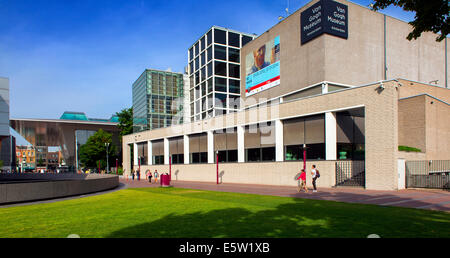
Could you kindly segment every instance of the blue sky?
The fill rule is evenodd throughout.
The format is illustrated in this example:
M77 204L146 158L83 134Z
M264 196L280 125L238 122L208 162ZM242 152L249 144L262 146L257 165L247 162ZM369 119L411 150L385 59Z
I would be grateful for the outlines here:
M132 105L131 85L146 68L151 68L181 72L187 63L187 48L213 25L220 26L244 32L261 34L277 23L279 15L284 15L288 0L230 0L226 1L206 0L185 1L171 0L154 1L143 0L0 0L0 76L10 78L10 113L12 118L59 118L64 111L76 111L85 112L90 118L108 118L114 113ZM391 6L382 13L410 22L415 15ZM294 11L310 1L303 0L290 0L290 11ZM368 7L372 0L356 0L352 2Z

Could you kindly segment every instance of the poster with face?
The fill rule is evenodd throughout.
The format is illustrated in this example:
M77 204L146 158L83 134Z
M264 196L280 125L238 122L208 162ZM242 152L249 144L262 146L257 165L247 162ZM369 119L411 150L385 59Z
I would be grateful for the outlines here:
M278 35L277 37L254 50L246 56L246 96L252 95L280 84L280 38Z

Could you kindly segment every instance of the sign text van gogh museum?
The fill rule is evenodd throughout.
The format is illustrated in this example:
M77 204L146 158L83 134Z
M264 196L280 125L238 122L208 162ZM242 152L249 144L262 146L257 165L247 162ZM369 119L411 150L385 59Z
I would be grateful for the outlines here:
M347 1L312 1L259 36L240 48L240 99L229 96L224 103L236 105L237 109L199 119L193 119L167 127L134 133L123 137L123 165L127 172L139 169L143 176L148 170L169 173L169 162L173 180L216 182L216 157L219 161L220 182L273 185L297 185L295 178L302 167L305 153L307 172L314 163L321 172L318 187L332 187L354 183L367 189L391 190L404 188L399 160L450 160L450 94L448 78L449 71L447 39L437 43L437 34L425 33L416 40L409 41L405 38L413 28L407 23ZM208 33L199 48L189 55L203 54L195 52L218 44L213 33ZM212 65L205 64L206 80L217 73L216 56L213 51L211 59ZM215 92L201 104L213 109L225 100L215 101ZM198 78L194 75L184 87L195 92ZM399 146L418 148L420 152L399 152ZM237 72L228 68L226 75ZM215 89L215 79L210 86Z

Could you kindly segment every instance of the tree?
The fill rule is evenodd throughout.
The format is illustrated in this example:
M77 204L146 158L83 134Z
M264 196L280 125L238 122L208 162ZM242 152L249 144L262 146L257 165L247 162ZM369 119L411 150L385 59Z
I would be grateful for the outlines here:
M416 13L414 21L408 23L413 26L413 31L408 34L407 39L409 40L416 39L421 36L422 32L430 31L436 33L440 33L442 34L435 39L439 42L446 38L450 29L449 22L449 6L447 0L374 0L375 4L371 5L372 9L376 11L384 9L391 5L397 6L402 8L406 11L413 11Z
M119 112L116 113L117 117L118 115L119 124L117 125L120 130L120 136L122 136L133 133L133 109L131 108L127 108L129 109L124 109Z
M108 148L109 163L110 167L113 165L115 166L115 158L117 157L117 153L116 146L112 144L112 134L106 132L101 129L93 135L89 137L86 143L80 147L79 152L79 156L81 164L85 167L96 168L98 167L98 162L99 160L102 169L106 167L106 149L105 142L110 144Z

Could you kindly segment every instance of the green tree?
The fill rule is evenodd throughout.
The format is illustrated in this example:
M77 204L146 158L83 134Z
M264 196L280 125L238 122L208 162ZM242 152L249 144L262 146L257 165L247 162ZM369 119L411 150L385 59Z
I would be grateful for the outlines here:
M79 152L79 156L81 164L85 167L94 168L98 168L98 162L100 161L101 170L102 169L106 168L106 148L105 143L109 143L108 151L109 163L109 167L115 166L115 160L117 157L117 150L116 146L112 144L112 134L106 132L100 129L93 135L89 137L86 143L80 147Z
M131 108L127 108L129 109L124 109L119 112L115 113L118 117L119 122L118 125L117 125L120 130L120 136L122 136L133 133L133 109Z
M407 37L408 40L416 39L422 35L420 33L430 31L436 33L441 33L441 35L436 38L436 41L441 41L446 38L450 29L449 22L449 4L447 0L374 0L374 4L371 5L373 10L378 11L386 8L391 5L397 6L402 8L406 11L411 11L415 12L415 19L408 23L413 26L413 31L411 31Z

